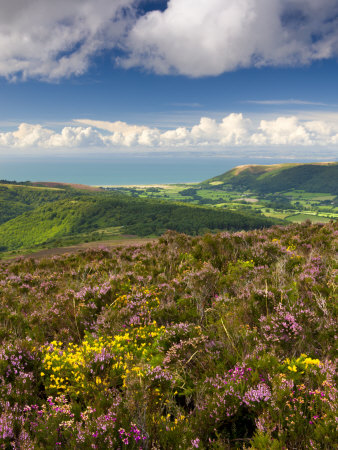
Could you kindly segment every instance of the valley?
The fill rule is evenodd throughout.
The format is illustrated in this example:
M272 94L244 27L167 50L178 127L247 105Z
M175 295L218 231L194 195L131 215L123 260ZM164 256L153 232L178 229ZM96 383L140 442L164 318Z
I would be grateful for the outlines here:
M239 166L224 174L199 183L132 186L88 186L63 183L33 182L18 183L4 180L0 183L0 257L7 258L55 248L76 246L93 242L123 242L129 238L155 238L170 230L193 235L223 231L235 231L269 227L275 224L300 223L308 220L313 223L327 223L338 218L337 182L338 178L338 163L320 164L293 164L258 166ZM285 190L280 190L281 180L287 180Z
M162 199L178 202L208 206L235 211L245 211L258 212L267 217L280 219L290 222L301 222L308 220L314 223L323 223L338 219L338 167L337 163L319 164L284 164L261 166L240 166L224 174L201 183L195 183L148 186L106 187L106 189L122 192L134 197ZM312 172L314 167L314 173L309 173L309 167ZM287 180L286 185L280 184Z

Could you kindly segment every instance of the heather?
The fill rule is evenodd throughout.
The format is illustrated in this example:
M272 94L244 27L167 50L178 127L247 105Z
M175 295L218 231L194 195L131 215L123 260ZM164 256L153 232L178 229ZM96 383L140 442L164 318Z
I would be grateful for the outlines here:
M324 225L305 223L260 230L193 237L168 231L156 243L108 250L104 248L45 259L18 259L1 263L0 282L0 448L35 449L39 448L200 449L248 448L257 449L332 449L337 441L335 347L337 301L337 223L332 222Z

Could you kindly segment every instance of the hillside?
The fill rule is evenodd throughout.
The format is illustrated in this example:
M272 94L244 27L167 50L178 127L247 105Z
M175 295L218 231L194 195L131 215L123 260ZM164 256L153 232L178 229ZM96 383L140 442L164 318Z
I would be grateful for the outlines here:
M0 447L6 449L159 449L250 449L254 450L311 449L332 450L337 442L336 421L337 389L336 383L335 340L337 317L337 224L295 224L260 230L193 237L169 231L155 242L146 245L94 250L43 259L18 259L0 263Z
M28 211L32 210L36 207L48 203L71 197L72 193L68 190L64 189L50 189L32 186L24 184L13 184L7 181L0 181L0 224L1 224Z
M201 185L205 187L221 189L249 190L261 193L273 193L291 190L303 190L307 192L328 193L338 196L338 162L330 163L290 164L262 165L255 165L239 166L223 174L205 181Z
M337 188L338 182L337 163L319 163L317 164L291 164L239 166L219 176L201 183L149 186L110 187L110 189L121 192L133 197L163 199L167 201L180 202L203 206L207 206L222 210L230 210L240 212L256 212L268 217L294 222L302 222L306 220L323 223L338 219L338 201Z
M116 192L89 192L70 188L62 189L47 189L25 186L0 185L0 251L8 251L38 247L43 245L56 246L64 244L68 245L72 243L72 238L76 243L91 239L104 239L115 234L128 234L140 236L159 235L169 229L194 235L207 231L232 230L245 230L270 226L277 221L263 217L258 214L236 212L224 210L217 210L189 205L176 204L158 200L132 198ZM94 235L88 236L88 233L97 233Z
M92 186L81 184L68 183L52 182L30 182L29 184L32 186L44 187L55 188L67 188L67 187L79 190L92 191L96 192L101 190L101 188L99 188Z

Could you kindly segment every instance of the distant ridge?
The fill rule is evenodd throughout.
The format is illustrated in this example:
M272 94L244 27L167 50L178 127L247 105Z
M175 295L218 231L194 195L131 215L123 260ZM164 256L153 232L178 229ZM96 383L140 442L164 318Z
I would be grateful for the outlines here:
M309 192L316 192L338 194L338 162L320 162L316 163L305 163L307 164L296 163L265 165L244 165L238 166L225 173L207 180L201 184L210 188L225 189L250 190L263 193L270 193L281 192L291 190L303 190Z
M70 187L74 189L84 190L93 191L101 191L102 189L98 187L95 187L87 185L70 183L54 182L47 182L44 181L40 182L31 182L30 185L35 186L42 186L55 188Z

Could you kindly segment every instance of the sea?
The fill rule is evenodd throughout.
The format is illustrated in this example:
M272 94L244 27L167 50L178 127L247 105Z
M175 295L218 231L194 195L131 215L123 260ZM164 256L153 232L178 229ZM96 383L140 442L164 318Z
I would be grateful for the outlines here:
M221 174L239 165L248 164L271 164L293 162L312 162L306 160L275 158L240 157L198 156L157 156L119 155L73 156L44 157L38 156L6 156L0 155L0 180L19 181L43 181L64 182L91 185L108 186L168 184L200 182L207 179Z

